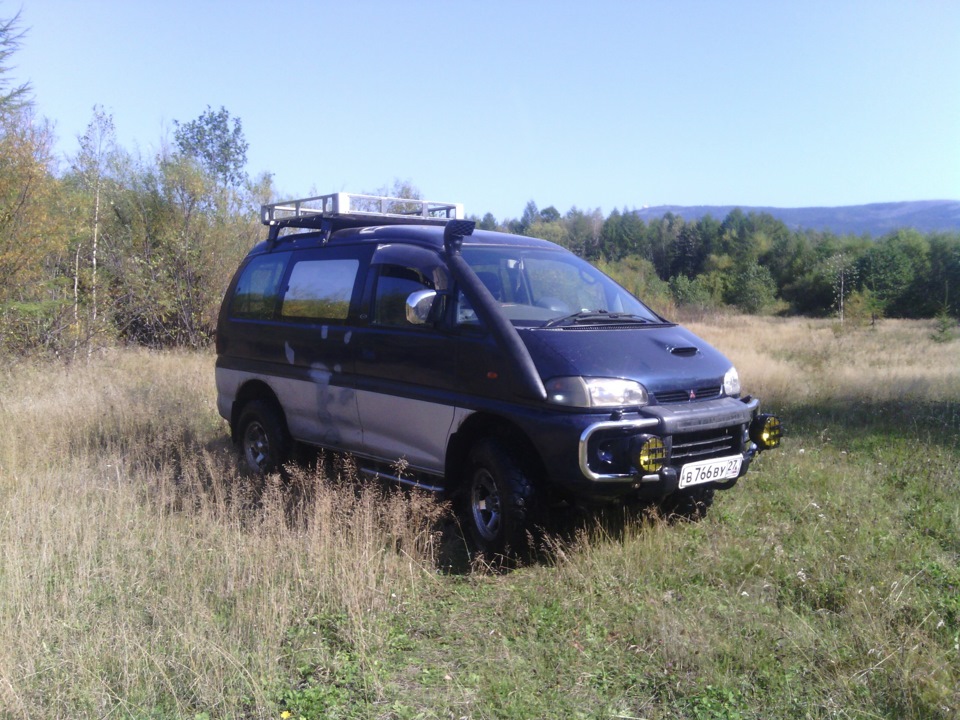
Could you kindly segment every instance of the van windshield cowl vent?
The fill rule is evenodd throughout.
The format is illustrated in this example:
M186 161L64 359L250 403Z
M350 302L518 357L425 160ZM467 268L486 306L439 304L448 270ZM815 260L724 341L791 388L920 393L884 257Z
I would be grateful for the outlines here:
M698 352L698 348L691 346L684 346L682 347L675 347L669 348L669 352L674 355L684 357L688 357L696 355Z

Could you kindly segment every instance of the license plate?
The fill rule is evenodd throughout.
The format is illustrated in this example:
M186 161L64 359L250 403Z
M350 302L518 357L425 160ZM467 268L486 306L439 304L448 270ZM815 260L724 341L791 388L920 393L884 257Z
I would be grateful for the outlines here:
M681 470L679 484L680 489L694 485L738 477L742 463L742 455L729 457L700 461L684 465Z

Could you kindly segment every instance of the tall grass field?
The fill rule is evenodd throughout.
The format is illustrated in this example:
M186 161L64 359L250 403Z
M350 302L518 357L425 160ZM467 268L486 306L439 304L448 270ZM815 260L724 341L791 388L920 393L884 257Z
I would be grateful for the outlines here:
M396 718L644 718L960 718L960 341L934 342L934 323L884 320L874 327L843 329L828 321L720 316L688 325L735 361L745 389L783 417L789 433L779 450L763 454L736 488L719 494L706 519L696 523L612 512L584 514L538 534L532 559L499 569L471 561L449 508L430 496L359 482L348 458L314 456L281 477L258 481L242 471L214 403L213 354L114 350L76 364L9 364L0 369L0 718Z

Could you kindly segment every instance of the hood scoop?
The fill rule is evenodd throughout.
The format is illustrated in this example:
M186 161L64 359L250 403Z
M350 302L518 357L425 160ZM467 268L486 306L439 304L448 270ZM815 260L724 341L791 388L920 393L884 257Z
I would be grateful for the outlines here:
M676 347L668 347L668 351L673 355L683 357L691 357L697 355L699 351L697 347L691 346L680 346Z

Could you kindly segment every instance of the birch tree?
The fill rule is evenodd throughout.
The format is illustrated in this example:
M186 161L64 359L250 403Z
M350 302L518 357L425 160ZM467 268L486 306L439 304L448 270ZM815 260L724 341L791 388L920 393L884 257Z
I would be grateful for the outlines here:
M105 185L109 178L110 166L116 152L115 126L112 117L99 106L94 106L92 119L83 135L79 137L80 149L73 166L74 172L82 188L90 197L89 231L90 245L90 330L91 336L96 336L100 323L98 296L98 265L101 219ZM74 316L78 322L79 294L79 273L80 243L77 248L77 272L75 277ZM92 351L93 345L88 343L88 356Z

